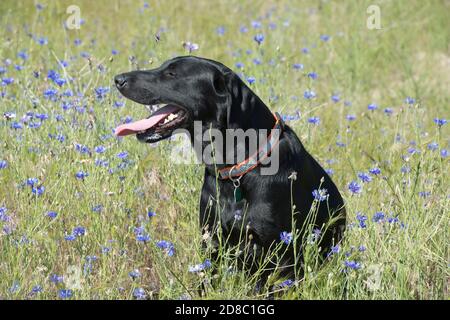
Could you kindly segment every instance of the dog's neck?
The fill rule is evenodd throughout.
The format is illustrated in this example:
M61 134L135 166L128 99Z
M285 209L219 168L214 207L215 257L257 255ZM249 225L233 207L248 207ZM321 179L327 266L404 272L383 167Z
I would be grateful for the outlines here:
M257 148L259 149L265 143L268 136L276 123L276 119L274 115L270 110L256 95L252 95L249 99L253 100L246 104L249 109L245 110L246 117L242 116L238 116L231 120L225 127L221 126L207 126L203 127L203 132L212 129L219 130L223 138L223 148L214 149L215 159L223 160L213 164L207 163L201 158L206 168L211 174L216 175L217 170L237 164L252 155L248 143L248 139L233 141L231 147L235 156L232 160L228 158L231 149L227 151L227 132L240 129L248 133L252 130L257 139ZM205 154L205 149L208 148L211 150L210 142L201 141L201 157ZM242 150L245 150L245 156L242 160ZM200 137L191 136L195 139ZM236 156L241 155L240 159ZM200 141L195 142L200 144Z

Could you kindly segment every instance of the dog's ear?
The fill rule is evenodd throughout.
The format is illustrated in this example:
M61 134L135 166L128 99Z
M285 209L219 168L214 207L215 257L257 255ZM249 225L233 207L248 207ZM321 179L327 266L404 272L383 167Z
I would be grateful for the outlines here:
M247 129L247 125L249 122L248 118L251 114L252 107L254 103L254 95L250 89L244 83L239 76L232 72L227 76L227 87L230 99L230 101L227 107L227 119L226 123L228 128L238 128Z

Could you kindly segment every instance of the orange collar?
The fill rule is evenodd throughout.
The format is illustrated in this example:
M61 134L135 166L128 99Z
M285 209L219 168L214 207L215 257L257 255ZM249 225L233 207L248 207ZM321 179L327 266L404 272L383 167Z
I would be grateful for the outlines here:
M225 180L230 179L238 178L257 167L261 162L263 160L268 157L271 152L279 142L281 134L282 128L282 121L280 115L277 113L273 113L276 120L274 127L271 130L271 132L267 139L266 147L261 147L257 152L248 158L241 162L232 166L223 168L218 171L221 179ZM280 134L273 134L274 130L280 130Z

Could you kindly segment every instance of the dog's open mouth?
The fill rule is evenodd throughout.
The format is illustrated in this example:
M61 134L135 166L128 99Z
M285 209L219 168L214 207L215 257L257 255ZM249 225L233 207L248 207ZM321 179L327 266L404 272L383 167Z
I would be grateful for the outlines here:
M173 104L167 104L152 113L152 114L149 118L136 121L118 126L115 130L115 134L118 136L125 136L133 134L136 134L138 139L145 142L155 142L162 140L171 136L174 130L180 127L187 122L188 114L184 108Z

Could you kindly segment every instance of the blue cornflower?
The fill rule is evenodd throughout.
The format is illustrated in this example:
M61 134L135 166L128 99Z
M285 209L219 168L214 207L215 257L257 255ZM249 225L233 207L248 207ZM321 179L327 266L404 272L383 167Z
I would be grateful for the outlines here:
M312 194L315 200L317 200L321 202L327 200L328 196L327 189L316 189L314 190L313 190Z
M53 98L58 92L56 89L52 88L50 88L46 89L43 93L44 97L47 99Z
M50 277L50 282L55 283L55 284L63 282L64 279L63 276L60 276L56 274L52 274Z
M9 210L5 207L0 207L0 221L4 222L8 222L10 219L10 217L5 213Z
M33 287L31 291L31 294L34 294L41 293L43 290L42 286L38 285L37 285L33 286Z
M437 127L441 127L446 124L447 124L448 121L446 119L434 118L434 122L439 126Z
M129 276L134 280L142 276L141 275L141 274L139 270L137 269L134 270L130 272L129 271Z
M353 260L346 260L344 263L345 267L355 270L357 270L361 268L361 264L360 263Z
M193 273L197 273L205 270L211 267L211 262L209 259L205 259L205 260L203 263L192 266L189 266L188 271Z
M7 78L9 77L5 77L3 78L2 79L2 85L5 86L9 85L13 83L14 83L14 78L11 77Z
M385 114L390 115L393 113L393 109L391 108L385 108L384 111Z
M449 153L448 154L448 150L446 149L442 149L440 153L441 157L443 158L447 158Z
M239 31L242 33L247 33L248 32L248 28L245 26L240 26Z
M377 167L376 167L369 169L369 173L373 175L377 175L381 174L381 170Z
M58 292L60 298L63 299L67 299L72 297L73 295L73 291L70 289L60 289Z
M304 93L304 98L307 99L312 99L316 97L316 93L312 90L306 90Z
M335 103L336 103L340 101L340 96L336 94L331 96L331 100Z
M157 247L164 250L169 257L173 256L175 251L175 247L174 247L173 243L169 242L170 241L161 240L156 243Z
M405 174L405 173L409 173L410 171L411 170L409 166L405 165L404 164L401 168L401 172Z
M349 121L354 121L356 119L356 115L355 115L350 114L346 116L346 119Z
M133 292L133 296L138 300L142 300L146 299L147 296L144 289L142 288L135 288Z
M122 159L126 159L128 156L128 152L124 151L117 154L118 159L119 158Z
M255 20L251 22L252 27L255 29L260 29L262 27L262 23L259 21Z
M431 194L431 192L427 191L421 191L417 193L419 194L418 195L423 198L426 198L430 196Z
M155 212L150 210L150 211L147 212L147 216L150 218L156 216L156 213Z
M103 153L107 150L106 149L105 147L100 145L100 146L95 147L94 149L96 153Z
M86 232L86 229L85 228L81 226L78 226L73 229L73 235L77 236L75 237L84 236Z
M246 78L248 79L247 80L250 85L254 83L256 81L255 77L250 76Z
M289 279L286 280L279 284L279 287L282 288L287 288L291 287L296 283L293 280Z
M81 45L82 42L80 38L79 40L78 38L74 40L74 45L77 46Z
M330 37L329 35L322 35L321 34L320 39L325 42L329 41Z
M308 118L308 123L315 124L313 125L318 125L320 122L320 118L316 116L314 117L312 117Z
M332 246L330 251L327 255L327 258L331 256L340 252L340 248L339 245L335 245L337 246Z
M45 191L45 187L41 185L42 186L32 187L32 193L37 196L41 196L44 192Z
M377 223L384 220L385 216L385 214L384 213L380 211L381 212L376 212L372 218L373 223L374 222L378 222Z
M36 178L29 178L26 180L26 184L30 186L36 186L34 185L38 184L38 179Z
M304 69L304 65L299 63L295 63L294 65L293 63L293 69L298 70L302 70Z
M75 150L82 154L90 154L90 150L89 147L88 147L84 145L79 144L75 144Z
M438 143L434 142L431 142L433 143L429 143L427 146L427 149L433 151L437 150L439 147Z
M95 88L95 91L97 99L101 99L105 97L106 95L110 90L110 88L106 87L97 87L99 88Z
M140 242L145 242L143 243L150 241L151 239L149 235L144 233L138 233L140 234L136 234L136 240Z
M367 108L369 109L367 110L372 110L372 111L377 109L379 107L374 103L370 103L372 104L369 104Z
M73 234L69 234L71 235L68 235L64 237L66 241L72 241L76 240L76 236Z
M116 55L120 52L118 50L112 49L111 52L112 55Z
M26 51L24 50L20 50L22 51L18 52L17 56L23 60L27 60L28 59L28 55Z
M415 99L408 96L408 97L405 98L405 102L406 104L410 104L410 105L414 104L416 100Z
M354 194L360 194L362 192L362 188L356 181L352 181L348 186L348 189Z
M358 176L362 182L367 183L371 182L372 181L372 177L366 173L362 172L360 172L359 171Z
M365 252L366 251L366 247L364 245L360 245L358 249L360 252Z
M116 101L115 100L114 105L115 108L119 108L124 106L124 102L122 101Z
M315 80L319 77L318 76L316 72L311 72L307 74L308 77L314 80Z
M86 172L82 171L78 171L75 175L76 178L80 180L83 180L88 176L90 175Z
M325 171L329 176L330 174L330 176L334 174L334 170L330 168L326 168Z
M38 38L37 41L40 45L47 45L48 43L48 38L42 36Z
M46 213L47 216L52 219L56 218L58 214L56 214L58 213L54 211L50 211Z
M216 28L216 33L221 36L224 35L226 30L224 26L220 26Z
M9 163L5 160L0 160L0 169L4 169L7 168L8 164Z
M98 213L102 211L103 207L103 205L99 204L97 205L96 205L92 207L92 211Z
M357 221L358 220L360 228L365 228L367 227L365 221L367 220L367 216L366 216L363 214L359 212L358 212L356 216Z
M254 40L259 44L257 45L261 45L261 44L264 40L265 38L263 34L258 34L254 36Z
M292 241L293 237L292 236L292 232L291 232L284 231L280 233L280 240L286 244L288 244Z

